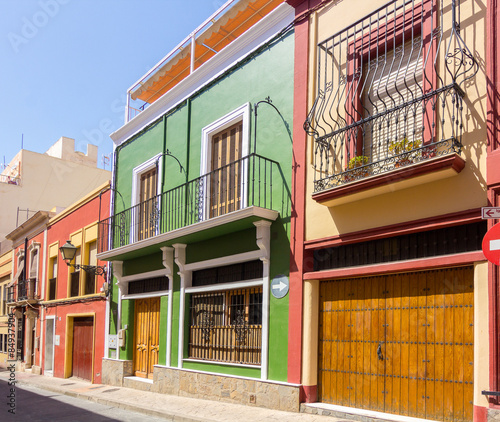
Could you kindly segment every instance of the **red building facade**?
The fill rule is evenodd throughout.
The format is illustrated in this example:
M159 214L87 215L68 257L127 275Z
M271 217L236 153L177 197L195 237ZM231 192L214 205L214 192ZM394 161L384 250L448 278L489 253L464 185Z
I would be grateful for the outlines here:
M109 213L109 183L106 183L51 219L48 224L47 236L46 279L43 294L42 308L39 329L42 334L41 347L41 367L44 374L64 378L74 376L96 383L101 383L101 362L104 355L105 328L107 297L107 283L106 275L99 275L74 266L102 266L106 264L96 259L97 247L97 225L100 218L106 217ZM68 239L77 249L75 259L69 265L63 260L59 248L65 244Z

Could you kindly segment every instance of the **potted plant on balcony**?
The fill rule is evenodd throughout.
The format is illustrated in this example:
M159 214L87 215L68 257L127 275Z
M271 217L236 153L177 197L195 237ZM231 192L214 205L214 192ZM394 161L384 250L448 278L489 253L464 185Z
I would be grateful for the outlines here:
M407 137L406 137L399 141L394 141L389 144L389 150L390 154L394 157L395 161L395 166L396 168L408 165L414 162L415 159L421 156L421 152L419 149L421 146L421 140L409 141Z
M360 179L368 176L371 174L371 170L369 166L365 166L369 163L369 157L359 155L361 156L356 156L350 159L347 166L346 173L344 175L344 181L348 182Z

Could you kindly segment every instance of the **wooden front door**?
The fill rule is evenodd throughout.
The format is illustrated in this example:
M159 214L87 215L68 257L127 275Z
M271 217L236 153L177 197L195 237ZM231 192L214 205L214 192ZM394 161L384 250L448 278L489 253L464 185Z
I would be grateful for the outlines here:
M136 376L153 378L153 366L158 363L159 341L160 298L146 298L135 300L135 309L134 346L134 371Z
M322 282L320 289L320 316L318 389L320 401L339 405L373 410L401 415L435 420L458 421L473 421L473 268L469 267Z
M141 174L140 179L140 188L139 223L138 240L146 239L155 235L157 231L158 214L157 203L158 199L156 198L157 192L157 172L156 168L154 168Z
M73 376L87 380L92 381L93 333L93 317L82 317L80 318L74 318L73 325L73 344L72 361L73 365L72 374Z
M242 142L242 123L240 122L214 135L212 138L211 164L210 191L211 202L210 203L210 218L221 215L240 209L241 201L241 170L242 164L240 160L241 156Z

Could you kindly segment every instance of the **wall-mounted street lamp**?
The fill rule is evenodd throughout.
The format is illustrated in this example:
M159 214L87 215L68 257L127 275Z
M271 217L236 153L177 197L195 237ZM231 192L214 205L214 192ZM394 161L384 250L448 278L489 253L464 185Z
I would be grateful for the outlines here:
M101 275L106 279L106 267L104 266L83 265L71 263L75 257L77 251L77 247L72 244L69 239L65 244L59 248L59 249L64 260L68 266L73 267L77 271L81 269L88 273L95 275ZM109 287L107 282L104 282L102 292L103 290L108 297L109 291Z

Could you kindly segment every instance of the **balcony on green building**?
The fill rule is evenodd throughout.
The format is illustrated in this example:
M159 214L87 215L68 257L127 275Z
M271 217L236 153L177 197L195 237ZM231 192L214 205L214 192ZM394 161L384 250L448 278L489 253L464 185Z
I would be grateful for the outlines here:
M159 246L170 246L175 243L189 243L238 231L252 226L252 222L263 219L275 221L284 205L285 191L286 187L280 167L277 162L256 154L249 155L164 192L125 210L119 212L99 222L98 258L105 260L116 260L139 256Z

